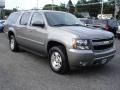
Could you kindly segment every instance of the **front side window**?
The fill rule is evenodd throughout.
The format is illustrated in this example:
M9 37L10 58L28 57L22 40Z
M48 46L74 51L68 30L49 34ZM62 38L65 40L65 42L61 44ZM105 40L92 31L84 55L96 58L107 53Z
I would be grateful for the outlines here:
M82 25L82 21L81 23L80 20L73 15L69 13L61 12L45 12L45 15L47 19L48 24L51 26L77 26Z
M21 18L20 23L22 25L27 25L30 17L30 12L27 12L23 14Z
M38 23L43 24L44 22L43 18L41 14L36 12L36 13L33 14L31 21L31 25L35 23Z
M107 24L107 21L105 20L96 20L95 19L94 24Z

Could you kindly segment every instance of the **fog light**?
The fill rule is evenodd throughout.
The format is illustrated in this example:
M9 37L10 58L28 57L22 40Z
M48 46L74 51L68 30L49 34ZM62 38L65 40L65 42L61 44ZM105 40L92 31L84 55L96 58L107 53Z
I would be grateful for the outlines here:
M82 62L80 60L80 65L82 65Z
M101 64L105 64L108 60L109 59L103 59L101 62Z
M87 62L84 62L80 61L80 65L82 66L86 66L87 64Z

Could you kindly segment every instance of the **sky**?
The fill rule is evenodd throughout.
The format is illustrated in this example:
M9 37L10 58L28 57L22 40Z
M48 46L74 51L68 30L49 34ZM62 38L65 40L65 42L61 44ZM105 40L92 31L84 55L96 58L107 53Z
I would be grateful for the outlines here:
M5 0L5 7L6 9L10 9L17 8L21 10L24 9L22 10L32 9L36 7L37 5L37 0ZM41 8L46 4L51 4L52 2L52 0L38 0L39 3L38 4L39 8ZM60 5L58 4L63 3L67 4L68 0L54 0L54 4ZM78 0L72 0L73 4L76 4Z
M20 9L31 9L36 7L37 5L37 0L6 0L5 3L5 8L10 9L12 9L16 7ZM38 0L39 4L38 2L39 8L41 8L46 4L51 4L52 2L52 0ZM66 3L69 1L67 0L54 0L54 3L58 5L61 3ZM77 1L78 0L73 0L71 1L75 4Z

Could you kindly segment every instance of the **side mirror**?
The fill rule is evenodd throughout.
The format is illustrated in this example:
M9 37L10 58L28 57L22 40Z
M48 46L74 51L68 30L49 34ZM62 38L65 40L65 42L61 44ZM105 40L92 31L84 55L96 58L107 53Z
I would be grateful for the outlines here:
M34 21L36 22L32 22L32 26L35 26L44 28L45 26L45 24L44 23L39 21Z

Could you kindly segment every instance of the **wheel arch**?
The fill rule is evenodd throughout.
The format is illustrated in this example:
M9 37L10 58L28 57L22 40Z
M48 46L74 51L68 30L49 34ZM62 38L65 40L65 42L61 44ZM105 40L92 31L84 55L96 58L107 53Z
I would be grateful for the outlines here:
M8 39L10 39L10 36L13 35L15 36L15 33L13 31L9 31L8 34Z
M63 46L65 49L66 51L66 48L65 44L62 43L54 40L50 40L47 44L47 52L49 52L50 48L54 47L55 46ZM68 52L66 52L66 53L67 53Z

